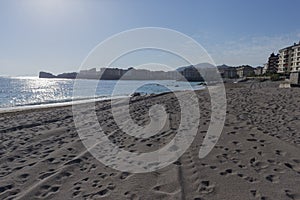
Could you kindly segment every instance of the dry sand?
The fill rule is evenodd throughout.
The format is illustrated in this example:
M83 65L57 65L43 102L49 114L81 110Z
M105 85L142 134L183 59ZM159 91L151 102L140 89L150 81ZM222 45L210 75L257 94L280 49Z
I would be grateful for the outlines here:
M300 99L300 88L280 89L276 83L263 82L265 83L244 83L227 85L227 113L225 125L221 137L212 152L202 160L198 158L199 149L210 120L210 101L207 91L198 91L201 114L201 119L198 134L190 148L181 156L179 160L168 166L155 172L139 174L120 172L105 166L94 158L83 145L76 131L72 116L72 107L65 107L31 110L0 115L0 199L131 199L185 199L189 200L214 199L218 200L279 199L285 200L300 199L300 111L299 107ZM140 125L146 125L149 119L148 110L152 105L159 103L165 104L170 120L168 124L161 133L146 139L136 139L117 132L110 136L111 141L128 151L134 152L139 151L145 152L154 150L170 141L176 132L180 118L180 108L173 94L163 94L146 98L142 97L135 97L131 103L130 112L133 119ZM115 131L117 127L112 118L108 102L99 102L96 107L99 122L107 133Z

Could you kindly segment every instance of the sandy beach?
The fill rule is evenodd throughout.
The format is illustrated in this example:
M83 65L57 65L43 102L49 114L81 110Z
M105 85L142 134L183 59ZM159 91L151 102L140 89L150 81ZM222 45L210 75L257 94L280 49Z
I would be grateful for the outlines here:
M174 163L164 168L154 172L137 174L118 171L106 166L93 157L85 147L79 137L74 124L71 106L52 108L37 109L0 114L0 199L130 199L134 200L141 199L232 200L248 199L263 200L300 200L300 122L300 88L278 88L278 82L267 82L258 83L226 84L227 106L227 112L225 124L222 134L217 144L207 157L199 159L198 155L200 146L210 121L210 99L207 91L197 91L200 104L201 117L197 136L187 151ZM146 125L149 119L148 112L151 106L157 104L164 104L169 115L169 122L160 133L143 140L117 133L108 136L111 141L128 151L135 152L146 152L156 150L170 141L176 132L180 118L180 108L176 99L172 92L148 97L135 97L131 102L130 113L135 122L141 125ZM105 131L109 134L117 128L112 116L109 101L97 102L96 109L99 122Z

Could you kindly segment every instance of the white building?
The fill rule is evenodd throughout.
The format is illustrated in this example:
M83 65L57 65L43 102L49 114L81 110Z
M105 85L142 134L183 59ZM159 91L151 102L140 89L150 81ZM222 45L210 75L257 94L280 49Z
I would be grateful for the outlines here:
M254 72L254 68L248 65L245 65L237 67L237 74L239 78L250 76L254 75L255 74Z
M300 71L300 41L298 44L294 43L294 45L284 48L279 50L279 60L278 69L278 73L287 73Z
M263 74L266 74L268 69L268 63L265 63L263 66Z
M262 75L263 73L263 67L259 66L258 65L255 69L254 67L254 71L255 75Z

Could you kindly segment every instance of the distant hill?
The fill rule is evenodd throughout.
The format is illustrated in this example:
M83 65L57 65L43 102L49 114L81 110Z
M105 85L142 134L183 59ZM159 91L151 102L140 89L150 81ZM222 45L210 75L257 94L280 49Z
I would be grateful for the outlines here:
M165 71L154 71L138 69L131 68L127 69L111 68L102 68L98 71L94 68L87 70L82 70L79 72L64 73L56 75L52 74L53 73L45 72L41 71L39 74L39 78L50 78L73 79L92 79L113 80L125 79L128 80L182 80L182 75L186 78L183 80L194 81L203 81L205 76L206 80L215 78L214 75L216 71L216 67L209 63L199 63L201 64L180 67L173 71L163 72ZM231 67L226 65L222 65L217 67L220 72L226 69ZM181 75L177 74L178 71Z
M191 68L193 67L197 69L200 68L202 69L207 68L212 68L215 66L209 63L198 63L200 64L185 66L183 66L176 69L179 73L180 72L184 71L184 69Z
M226 69L231 67L233 66L229 66L225 64L217 66L218 69Z

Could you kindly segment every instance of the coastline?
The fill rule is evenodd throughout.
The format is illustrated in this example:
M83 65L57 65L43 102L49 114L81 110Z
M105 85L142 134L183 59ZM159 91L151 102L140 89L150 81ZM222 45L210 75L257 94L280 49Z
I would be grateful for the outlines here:
M20 112L33 110L33 111L41 109L45 109L65 107L69 107L75 104L75 105L80 104L91 103L93 102L98 103L103 101L104 102L108 100L119 99L119 98L123 98L126 96L116 96L118 97L113 97L93 98L87 98L84 100L72 100L65 102L46 103L42 103L34 105L23 105L12 107L7 107L0 108L0 114L16 112Z
M296 88L278 89L278 83L266 82L261 83L253 82L233 84L225 84L227 96L227 115L225 125L221 137L212 152L206 157L202 159L198 158L199 149L210 122L210 110L209 95L207 90L196 91L199 99L201 115L198 134L191 146L176 162L156 172L137 174L118 171L105 166L94 158L83 145L76 130L73 120L71 106L32 109L12 113L1 113L0 134L2 141L0 151L0 199L7 199L11 197L17 199L84 199L139 199L240 199L274 199L285 200L292 196L295 200L300 197L298 189L300 182L300 138L298 121L300 114L298 103L300 99L300 90ZM130 111L133 119L142 121L142 126L149 122L148 110L153 104L166 104L166 111L170 112L169 123L158 135L145 139L136 139L116 133L110 136L112 141L126 150L135 152L139 151L146 152L158 149L172 139L180 119L180 109L172 93L166 93L145 97L133 97ZM100 124L108 134L117 131L107 101L96 102L96 111ZM180 91L184 95L188 95L190 91Z
M77 99L59 100L55 102L54 101L50 102L43 102L39 103L31 104L20 105L12 107L0 107L0 114L7 113L15 112L19 112L31 110L42 109L71 106L75 104L75 105L80 104L91 103L93 102L98 103L103 101L104 102L108 100L121 99L119 98L131 97L122 95L120 96L102 97L98 97L94 98L94 97L79 98ZM168 93L172 93L172 91L168 92L165 92L149 94L142 94L141 96L145 98L152 96ZM205 90L205 86L201 88L195 88L191 91L196 91ZM182 89L181 91L180 89L175 91L175 92L179 92L190 91L188 90Z
M86 93L84 87L90 86L91 87L95 87L95 80L79 80L83 88L79 88L74 92L74 84L73 80L48 79L42 79L31 77L23 77L21 78L5 78L2 83L3 85L2 93L0 99L0 108L3 112L10 109L19 110L24 107L46 107L47 104L53 107L54 104L61 105L68 105L69 102L81 102L88 101L91 99L102 100L123 97L131 95L132 91L136 90L137 93L144 95L157 94L169 91L179 91L191 89L195 90L202 89L202 86L198 86L196 83L178 82L166 80L158 81L154 80L140 81L134 81L128 80L118 83L125 88L120 89L115 92L115 84L118 82L111 80L102 80L102 82L97 82L97 88L95 89L95 93ZM145 83L145 87L135 88L135 84ZM6 88L6 84L12 85L11 81L16 86ZM17 88L23 88L21 89L15 89Z

